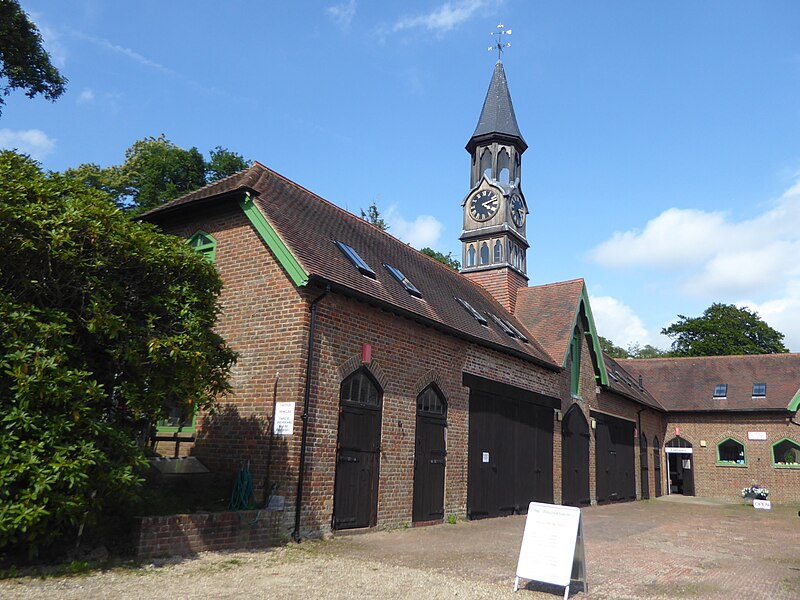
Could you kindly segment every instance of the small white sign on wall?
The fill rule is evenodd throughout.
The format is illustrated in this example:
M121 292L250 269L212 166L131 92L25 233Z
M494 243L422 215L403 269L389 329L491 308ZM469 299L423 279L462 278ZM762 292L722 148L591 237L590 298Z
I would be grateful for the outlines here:
M482 455L482 462L485 463L489 463L490 461L490 457L489 452L483 452Z
M273 432L276 435L293 435L293 425L295 409L295 402L276 402L275 406Z
M762 441L767 439L767 433L763 432L749 431L748 434L748 440L762 440Z

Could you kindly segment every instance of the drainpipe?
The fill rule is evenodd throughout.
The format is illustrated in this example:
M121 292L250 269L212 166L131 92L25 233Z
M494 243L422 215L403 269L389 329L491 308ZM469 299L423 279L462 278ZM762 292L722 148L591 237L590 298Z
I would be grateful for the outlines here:
M311 381L313 366L314 336L316 321L316 306L330 291L330 286L327 286L324 292L311 302L310 309L310 320L307 355L307 364L304 394L304 403L302 417L302 432L296 500L294 530L291 537L296 543L300 543L300 527L305 460L307 443L309 410L311 386Z

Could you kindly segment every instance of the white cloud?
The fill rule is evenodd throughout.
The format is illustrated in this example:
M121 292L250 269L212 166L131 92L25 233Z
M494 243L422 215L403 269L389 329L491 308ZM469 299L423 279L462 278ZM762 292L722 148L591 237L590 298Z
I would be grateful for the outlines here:
M54 151L57 140L49 137L42 131L38 129L22 130L16 131L9 129L0 129L0 148L11 150L16 150L29 155L36 160L40 161Z
M384 218L389 226L389 233L418 249L425 247L435 248L439 242L443 228L442 224L434 217L430 215L419 215L412 221L406 220L398 211L393 204L386 212Z
M104 38L98 38L76 30L69 31L75 36L83 40L124 56L142 65L162 72L168 74L175 74L173 70L140 54L134 50L114 43Z
M401 31L410 29L423 28L430 31L449 31L466 21L478 10L489 4L488 0L458 0L447 2L427 14L404 17L395 22L392 28L393 31Z
M740 307L747 307L758 314L767 324L785 335L784 345L791 350L800 352L800 280L789 281L780 297L759 303L748 300L741 300L734 303Z
M77 103L80 104L92 103L95 99L95 95L93 91L88 88L84 88L81 92L77 100Z
M356 0L350 0L331 6L326 9L326 12L331 18L337 26L345 32L349 30L356 13Z
M638 344L642 345L652 344L652 337L641 320L630 307L615 298L608 296L590 296L590 303L598 334L612 341L615 345L625 348L632 344Z

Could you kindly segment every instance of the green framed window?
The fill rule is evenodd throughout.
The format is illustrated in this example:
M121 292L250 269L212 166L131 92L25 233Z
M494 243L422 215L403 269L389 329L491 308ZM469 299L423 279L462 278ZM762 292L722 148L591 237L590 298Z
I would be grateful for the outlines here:
M166 409L166 417L158 421L157 426L157 432L162 433L179 433L183 432L194 433L196 425L196 411L193 403L191 401L183 403L170 403Z
M717 466L746 466L746 460L745 445L732 438L728 438L717 444Z
M782 468L796 468L800 469L800 443L794 441L788 438L783 438L772 445L772 461L773 467Z
M189 246L199 253L203 254L208 261L213 264L215 260L216 247L217 243L213 237L205 232L201 231L198 231L191 236L187 242Z

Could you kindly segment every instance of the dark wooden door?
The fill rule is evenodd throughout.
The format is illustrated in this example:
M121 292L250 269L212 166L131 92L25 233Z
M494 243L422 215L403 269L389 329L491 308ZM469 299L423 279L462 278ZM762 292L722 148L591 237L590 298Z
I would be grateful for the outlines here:
M582 412L577 406L573 406L567 412L562 423L562 503L571 506L584 506L590 504L589 462L590 437L589 426Z
M660 449L659 440L655 436L653 446L653 459L654 463L655 485L655 496L659 498L662 494L661 467Z
M683 483L683 494L689 496L694 496L695 494L693 470L693 454L681 454L679 456L681 460Z
M597 502L601 503L635 499L636 495L635 482L634 423L599 413L592 413L596 421L596 490Z
M343 383L340 408L334 498L333 529L347 529L373 526L376 522L381 422L380 395L372 381L362 372L358 372ZM358 381L349 381L356 376Z
M531 403L473 390L470 394L470 416L468 450L468 515L472 518L491 517L526 512L530 501L553 502L552 446L553 442L553 409Z
M430 386L417 398L417 407L414 476L414 488L412 506L412 519L416 522L440 520L444 517L444 487L446 464L446 404L437 389Z
M641 499L647 499L650 497L649 492L649 480L648 457L648 446L646 438L642 433L640 436L640 471L641 493Z

